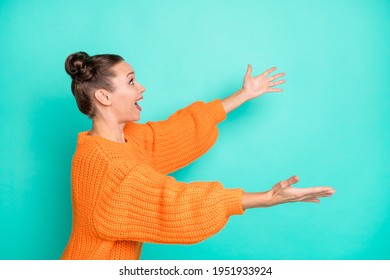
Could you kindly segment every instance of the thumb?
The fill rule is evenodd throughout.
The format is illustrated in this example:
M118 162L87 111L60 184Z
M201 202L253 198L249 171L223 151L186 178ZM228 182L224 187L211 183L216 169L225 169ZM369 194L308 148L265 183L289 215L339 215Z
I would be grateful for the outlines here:
M247 72L246 72L245 76L246 76L250 77L252 72L252 68L250 64L248 64Z
M289 185L291 185L297 183L299 181L299 177L297 176L293 176L289 178L290 179L284 180L281 182L281 187L284 188L288 186Z

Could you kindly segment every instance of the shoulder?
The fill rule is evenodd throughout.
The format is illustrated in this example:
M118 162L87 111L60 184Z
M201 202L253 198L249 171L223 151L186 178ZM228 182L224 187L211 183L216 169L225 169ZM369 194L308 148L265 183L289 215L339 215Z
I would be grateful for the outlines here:
M78 133L78 135L75 153L74 152L73 159L73 165L78 165L76 164L83 165L106 165L109 161L109 156L105 150L100 143L93 138L95 137L88 136L87 131Z
M140 139L144 139L148 137L147 136L149 128L147 124L142 124L131 122L127 122L124 127L123 131L127 139L131 139L134 141L136 141Z

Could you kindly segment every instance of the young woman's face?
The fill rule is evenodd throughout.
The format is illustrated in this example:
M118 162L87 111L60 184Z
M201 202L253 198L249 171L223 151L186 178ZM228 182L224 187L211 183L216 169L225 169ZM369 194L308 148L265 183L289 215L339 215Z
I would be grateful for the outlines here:
M141 108L137 103L143 98L142 93L146 90L142 85L138 83L135 77L135 74L131 66L127 62L123 61L114 66L113 69L116 73L116 77L112 79L113 84L116 89L110 96L112 104L112 108L118 120L118 122L123 123L131 121L136 121L140 119Z

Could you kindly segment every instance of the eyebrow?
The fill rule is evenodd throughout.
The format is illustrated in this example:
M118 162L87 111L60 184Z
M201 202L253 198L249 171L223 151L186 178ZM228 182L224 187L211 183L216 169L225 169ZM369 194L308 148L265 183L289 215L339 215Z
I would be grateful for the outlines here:
M135 72L131 72L127 74L126 78L131 74L135 74Z

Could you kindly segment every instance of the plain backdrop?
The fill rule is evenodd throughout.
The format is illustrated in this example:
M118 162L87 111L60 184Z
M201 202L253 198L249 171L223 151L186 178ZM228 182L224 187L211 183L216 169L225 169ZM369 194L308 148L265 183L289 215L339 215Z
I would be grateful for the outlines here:
M243 216L233 216L222 230L207 240L194 245L175 245L145 244L141 258L148 259L390 259L390 171L390 109L389 75L390 71L390 2L385 0L362 0L204 1L97 1L1 0L0 5L0 121L1 136L0 143L0 259L59 259L70 235L72 220L70 170L78 132L91 129L91 121L79 112L70 88L71 79L64 70L64 61L71 52L84 51L90 54L114 53L123 56L135 71L139 82L145 86L141 123L166 119L171 114L197 100L209 101L226 97L241 88L248 62L253 66L253 75L257 75L274 66L286 75L282 93L269 93L245 104L228 115L226 120L219 125L219 138L210 151L190 165L172 174L179 181L219 181L227 188L242 188L246 191L266 191L277 182L293 175L301 177L297 187L329 185L338 191L332 198L322 199L321 203L291 203L265 209L249 209Z

